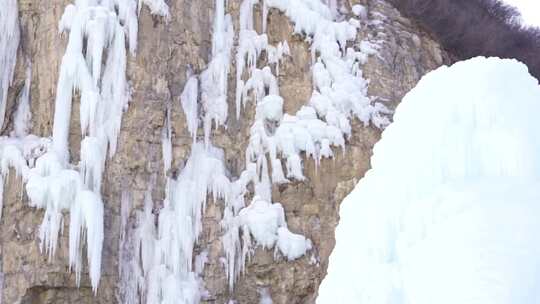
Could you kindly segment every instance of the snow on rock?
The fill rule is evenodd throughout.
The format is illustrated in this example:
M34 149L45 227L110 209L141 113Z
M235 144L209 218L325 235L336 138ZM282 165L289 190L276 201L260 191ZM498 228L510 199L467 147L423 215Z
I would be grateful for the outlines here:
M272 203L256 195L248 207L242 209L234 220L239 229L243 235L242 239L244 240L242 251L243 254L251 254L253 251L252 247L253 245L268 249L275 248L275 258L277 259L280 253L290 261L294 260L302 256L313 247L310 240L299 234L291 233L287 227L284 210L280 203ZM251 243L252 238L256 243Z
M36 160L44 154L51 144L49 139L44 138L40 138L34 135L26 135L28 136L18 138L16 137L0 137L0 151L1 175L6 176L10 167L15 169L16 173L21 176L26 180L29 172L29 168L34 166Z
M1 4L2 8L0 11L0 129L3 125L5 116L8 92L8 88L12 83L14 75L20 36L19 20L18 19L19 14L17 0L5 0Z
M383 132L382 139L375 146L371 169L341 205L339 225L336 230L336 246L330 257L328 273L319 290L318 303L536 303L540 295L538 289L540 282L540 238L537 232L540 228L540 122L537 118L540 111L540 87L537 80L530 76L526 66L514 60L478 57L446 67L442 67L424 76L415 88L408 93L396 110L393 123Z
M302 235L293 233L289 231L287 227L280 227L277 231L277 246L276 248L290 261L297 259L304 255L308 251L312 249L312 244L311 240L307 239ZM277 254L277 250L275 251Z
M358 18L362 20L366 20L367 18L367 10L365 6L358 4L356 4L352 6L352 10L353 14L357 16Z
M262 115L262 118L267 120L274 121L280 121L283 114L283 98L278 95L266 95L257 105L257 109L256 113L259 115Z
M50 143L47 139L39 138L33 135L29 135L20 138L14 137L0 137L0 193L3 193L4 183L7 179L10 167L14 169L16 174L25 180L28 178L29 170L29 166L33 166L36 159L42 155L47 149ZM0 218L1 218L3 203L3 196L0 196Z
M283 207L278 203L271 203L256 196L253 199L250 205L240 211L239 216L240 224L245 233L250 233L253 237L257 244L265 248L272 248L277 240L277 229L285 224L285 220Z
M170 15L168 6L165 2L164 0L139 0L139 14L142 7L142 3L144 3L150 9L151 13L155 15L159 15L168 19ZM126 1L131 1L129 0L123 0ZM133 1L135 0L130 0Z

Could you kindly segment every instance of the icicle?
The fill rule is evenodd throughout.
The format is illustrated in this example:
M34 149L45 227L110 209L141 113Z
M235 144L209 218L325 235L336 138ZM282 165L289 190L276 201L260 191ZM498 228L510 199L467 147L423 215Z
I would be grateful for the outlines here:
M188 78L188 79L184 87L184 89L180 97L181 105L185 114L187 127L193 138L193 141L195 141L197 132L198 124L198 113L197 109L198 105L197 103L198 97L198 80L196 76L192 76Z
M26 191L30 201L30 206L45 209L45 214L40 229L41 250L48 254L50 260L54 257L57 245L58 236L63 220L62 210L69 210L82 187L82 183L78 172L67 169L63 169L57 157L53 153L49 152L36 161L36 167L30 170L26 187Z
M138 20L137 11L143 3L149 6L152 12L168 16L168 6L161 0L140 0L137 6L137 0L110 0L92 1L75 1L67 6L59 23L59 32L69 33L68 44L61 63L56 95L52 141L32 135L27 135L31 116L30 110L31 62L27 64L25 85L18 98L18 107L14 117L14 130L9 138L0 138L0 197L3 191L3 182L10 168L14 169L23 179L30 206L46 210L39 230L40 248L52 260L57 248L58 238L63 226L63 212L70 210L70 226L69 247L70 269L75 270L78 285L82 264L82 249L85 245L92 288L96 292L100 279L103 236L103 204L100 193L101 183L107 155L113 156L116 150L122 115L128 105L130 92L126 76L126 33L130 52L134 55L137 45ZM0 13L0 111L4 112L7 89L12 80L19 38L17 0L6 0ZM82 133L80 172L69 169L77 166L69 164L68 138L73 92L80 93L80 116ZM86 246L80 239L86 235ZM122 213L124 230L126 218ZM125 234L120 238L125 242Z
M114 0L118 6L118 16L125 28L128 39L129 49L132 56L134 56L137 48L138 26L138 9L137 0Z
M255 246L274 249L275 259L283 256L290 261L305 255L312 247L311 241L303 236L292 232L287 227L282 204L272 202L271 193L272 183L288 182L282 168L284 160L288 178L304 180L301 153L313 158L317 164L322 157L333 157L332 145L344 148L346 137L351 136L350 117L354 116L366 124L371 123L377 126L384 126L386 109L383 105L374 103L367 95L367 83L358 67L365 62L368 55L345 46L356 37L356 27L346 22L334 22L337 12L337 0L332 9L318 1L296 2L281 0L264 0L262 9L265 20L270 8L280 8L295 24L295 32L307 35L312 43L314 93L308 104L292 115L283 113L283 100L279 95L278 77L280 61L291 52L286 40L274 46L269 44L266 34L259 35L253 28L253 7L259 0L244 0L240 7L240 30L236 62L237 66L236 111L239 118L241 106L247 102L249 93L253 95L256 108L255 120L250 131L250 140L246 152L246 168L235 182L230 182L224 172L223 153L210 144L210 134L213 124L217 127L225 123L227 116L227 83L233 35L231 17L225 14L225 1L217 0L212 40L212 55L207 69L200 74L200 95L202 114L198 113L197 101L199 94L197 76L189 77L180 100L186 116L188 130L194 139L191 155L177 178L167 180L166 198L159 213L157 233L153 225L154 217L149 208L145 207L145 220L141 224L147 232L140 234L140 249L145 283L140 288L144 290L146 303L169 302L197 303L205 293L200 275L204 257L193 257L195 245L202 229L202 218L208 195L225 201L224 216L221 223L224 233L222 239L225 255L223 259L231 292L238 276L244 271L246 262L253 253ZM251 182L255 190L255 197L249 206L245 206L244 197ZM200 117L204 128L204 145L195 141ZM267 55L268 66L259 68L256 63L263 52ZM262 22L266 32L266 20Z
M325 4L328 5L330 11L332 16L332 19L336 19L338 12L338 7L337 0L324 0Z
M85 185L91 190L97 193L100 193L102 176L105 165L105 148L102 143L98 138L88 136L83 139L81 143L81 152L80 171Z
M86 235L87 258L89 267L89 273L93 291L97 293L97 288L99 284L101 271L101 261L103 237L103 204L99 195L91 191L84 190L78 193L71 207L70 214L69 256L70 269L75 269L78 286L80 282L80 274L82 266L81 255L82 247L80 239L82 235Z
M268 13L268 8L267 4L265 0L263 0L262 7L262 32L265 33L267 32Z
M139 288L139 284L143 281L142 275L142 271L139 265L137 246L137 235L136 230L133 229L130 220L130 213L132 209L132 195L128 190L124 190L121 195L120 222L120 235L118 257L119 255L118 271L120 279L118 283L118 290L121 303L128 304L139 304L139 295L137 292ZM123 184L124 189L128 186Z
M126 32L128 36L129 49L134 55L137 45L137 0L113 0L109 1L78 1L67 6L59 23L60 32L69 32L68 44L61 64L56 97L52 140L53 144L52 151L37 160L36 169L31 169L26 187L32 206L45 208L45 217L39 233L43 247L51 259L55 252L58 234L62 219L62 210L71 209L70 238L70 267L76 271L78 283L80 279L82 247L80 238L82 231L86 231L87 257L90 268L90 279L95 293L99 283L101 268L101 256L103 237L103 204L100 197L101 181L107 153L112 157L116 151L122 116L128 105L130 93L126 77ZM68 140L73 91L78 91L81 97L80 116L82 132L80 174L70 170L64 170L69 161ZM144 1L153 11L168 16L168 8L163 1ZM103 65L104 55L107 59Z
M205 144L209 145L209 139L213 121L217 128L226 122L228 111L227 95L228 83L228 77L230 66L230 58L234 37L234 31L231 16L225 13L224 4L224 0L216 0L216 9L214 23L212 43L212 57L207 69L201 73L200 79L201 83L201 99L204 115L203 123L205 138Z
M171 112L170 105L167 105L166 114L166 119L165 124L162 130L162 134L161 138L162 142L162 151L164 166L164 175L167 176L172 164L172 141L171 118Z
M26 77L23 89L20 93L18 99L18 106L14 116L14 129L11 135L18 137L23 137L27 135L29 130L31 121L30 100L30 92L32 73L32 69L31 64L28 60L28 65L26 69Z
M204 252L194 259L193 254L195 245L202 230L202 217L206 204L208 194L212 194L215 200L220 199L226 199L230 190L230 183L225 174L225 169L223 165L223 151L210 145L206 147L200 143L194 143L191 154L185 166L176 179L167 178L166 197L159 213L157 233L155 229L155 219L152 213L152 202L149 190L146 196L145 211L140 217L137 235L139 240L137 251L140 255L145 282L140 288L147 303L178 303L195 304L200 302L201 298L205 293L202 280L200 276L206 259ZM191 264L195 259L195 265Z
M5 115L8 91L9 86L12 84L15 70L16 60L20 37L20 32L18 16L19 16L17 0L6 0L2 2L2 8L0 11L0 128L3 126Z
M0 174L0 219L2 218L3 204L4 185L4 179L2 174Z

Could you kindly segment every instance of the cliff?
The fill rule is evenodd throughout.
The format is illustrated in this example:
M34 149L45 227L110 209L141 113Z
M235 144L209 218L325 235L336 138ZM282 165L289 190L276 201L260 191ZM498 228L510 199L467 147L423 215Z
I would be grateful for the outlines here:
M168 0L169 16L151 15L150 6L142 7L138 20L137 52L126 55L130 100L122 116L116 153L105 161L100 192L103 203L103 243L100 283L94 295L87 265L84 261L79 287L76 272L70 272L69 254L70 213L64 210L61 231L53 258L40 250L40 228L45 211L31 207L23 178L13 169L6 171L0 232L2 287L2 303L144 303L152 293L152 283L172 292L175 286L151 277L145 268L141 251L150 250L138 236L142 226L163 227L162 219L153 218L168 209L170 185L183 180L189 170L195 131L197 141L204 143L206 118L196 119L194 132L188 104L191 99L185 88L191 76L196 75L201 87L205 73L215 64L215 49L216 23L227 22L228 18L216 19L216 1L208 0L194 1ZM319 285L325 274L329 256L334 246L334 230L338 220L339 204L368 169L372 147L378 139L384 123L378 125L374 119L362 120L346 111L351 128L350 136L343 132L344 146L332 145L332 157L316 157L299 148L303 178L288 171L286 183L272 183L268 197L283 207L287 230L310 240L312 248L299 257L289 258L285 252L263 247L252 230L253 246L247 248L245 238L239 243L252 253L245 263L245 270L229 272L224 237L229 231L224 225L228 198L206 188L201 191L210 194L201 220L202 229L192 251L193 269L202 262L205 266L195 270L203 303L257 303L268 294L275 303L314 303ZM295 30L297 23L288 11L254 2L252 18L247 18L244 1L228 1L225 12L229 14L235 31L230 58L226 64L225 111L210 117L209 138L212 145L222 150L223 175L232 182L240 178L251 158L255 124L260 120L254 98L242 107L236 105L239 58L239 29L247 26L239 20L251 20L253 29L259 34L266 30L268 45L289 47L280 60L273 61L267 46L239 76L245 81L250 77L250 65L261 70L269 64L279 86L279 94L283 100L283 112L293 115L307 105L318 80L312 74L313 56L318 56L309 34ZM346 42L349 47L367 56L356 65L361 72L352 76L366 80L368 105L380 104L391 110L425 73L443 64L450 63L451 58L431 36L401 14L387 1L375 0L355 1L342 2L343 10L339 18L358 27L354 38ZM58 25L69 0L18 0L21 33L14 80L8 92L5 121L2 131L7 137L14 128L19 94L24 88L28 68L31 63L30 107L32 116L30 133L45 138L52 137L62 59L66 51L69 33L58 34ZM73 97L68 135L70 163L80 170L81 152L80 90ZM224 104L204 103L206 97L196 91L194 107L205 116ZM257 192L257 181L246 186L242 198L248 206ZM268 170L264 151L256 172L263 179ZM193 166L195 173L214 159L210 156ZM264 121L266 131L276 128L275 122ZM261 95L271 94L272 85L265 85ZM353 12L352 6L360 3L365 10ZM250 235L242 225L236 235ZM175 217L172 226L185 225ZM283 148L280 154L284 165L286 152ZM321 141L316 143L316 152L320 153ZM388 117L388 111L380 110L382 117ZM167 171L169 155L170 150L171 168Z

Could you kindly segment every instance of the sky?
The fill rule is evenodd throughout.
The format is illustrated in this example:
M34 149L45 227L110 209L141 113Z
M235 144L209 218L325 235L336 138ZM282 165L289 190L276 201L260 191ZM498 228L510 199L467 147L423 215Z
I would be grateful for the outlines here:
M540 0L505 0L503 1L517 8L521 13L526 24L540 27Z

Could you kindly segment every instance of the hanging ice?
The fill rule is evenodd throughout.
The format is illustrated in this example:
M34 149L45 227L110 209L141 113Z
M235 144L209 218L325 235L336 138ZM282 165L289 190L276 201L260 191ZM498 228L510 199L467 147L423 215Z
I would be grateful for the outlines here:
M246 262L257 247L273 249L276 259L294 260L303 256L313 247L311 241L302 235L291 232L287 227L283 207L271 198L272 183L284 183L290 181L285 177L304 180L301 152L318 161L323 157L333 157L331 146L345 147L345 138L351 135L350 119L355 116L364 123L384 127L387 123L387 109L367 96L367 82L362 76L360 67L371 53L363 53L361 44L347 48L347 44L356 38L356 26L343 22L334 22L332 10L318 1L301 1L297 2L244 0L240 5L239 38L236 56L236 111L239 119L242 105L252 100L256 107L255 120L251 128L249 144L246 153L246 168L237 179L230 180L225 173L222 152L211 145L210 134L213 125L223 125L227 118L227 84L233 35L231 15L225 14L225 1L216 0L212 41L212 56L207 68L198 76L189 75L180 98L180 102L186 117L187 127L194 141L191 155L177 178L168 178L167 195L159 214L157 230L149 198L139 224L137 252L142 265L144 281L139 287L147 303L198 303L206 294L201 276L204 254L193 257L196 243L202 228L202 218L208 194L224 202L223 231L222 241L225 255L222 260L226 269L231 292L237 278L245 269ZM269 44L267 35L256 33L253 24L253 9L256 4L262 4L264 33L268 9L279 8L294 22L296 31L307 35L312 43L314 93L311 99L294 115L283 113L284 100L279 94L278 77L280 64L290 52L287 40L274 45ZM170 130L165 126L162 139L165 168L169 168ZM246 207L245 198L250 184L254 190L254 199ZM198 142L196 136L200 121L204 130L204 145ZM259 67L260 57L265 52L268 66ZM320 24L311 20L321 20ZM281 169L285 165L286 173Z
M33 135L28 135L24 137L0 137L0 192L3 192L4 184L7 180L9 169L11 168L15 169L16 174L26 180L30 171L28 165L33 166L36 159L42 155L47 149L50 144L48 140L46 139L39 138ZM3 196L0 196L0 218L1 218L3 202Z
M215 12L212 41L212 57L206 70L201 73L200 78L201 99L204 115L203 122L205 138L205 143L209 144L210 133L213 121L216 127L225 123L228 113L227 95L228 83L228 77L230 66L230 54L233 46L234 32L231 16L225 13L225 0L215 0Z
M303 152L317 163L324 157L333 157L331 146L345 147L345 139L351 136L350 118L356 117L366 125L371 123L380 128L389 123L386 114L390 112L384 105L377 103L367 96L367 81L363 78L360 66L365 63L373 48L366 53L362 47L366 42L359 44L359 51L347 46L348 41L353 41L356 37L356 27L346 22L334 22L332 10L323 4L315 1L306 1L295 2L272 0L264 1L263 9L277 8L283 11L295 25L295 31L305 34L310 37L313 62L312 68L314 92L307 105L303 106L295 115L282 114L282 102L278 102L279 90L276 75L279 71L279 63L282 57L289 52L287 42L280 43L276 48L268 43L266 34L258 34L253 28L253 6L260 1L244 0L240 10L240 31L239 44L236 58L237 82L236 97L237 117L251 94L257 106L256 120L251 129L251 139L247 150L248 162L256 162L261 170L262 155L268 154L272 168L272 182L277 183L289 182L287 178L304 180L302 159L299 154ZM275 63L275 74L268 65L261 69L257 67L257 61L263 52L267 53L268 63ZM275 131L268 130L267 122L276 121ZM246 65L248 78L245 82L242 78ZM284 162L287 172L283 174L282 161Z
M270 293L267 288L263 288L259 290L258 290L260 297L259 304L273 304L273 302L271 298Z
M81 235L86 235L86 247L90 278L94 293L96 292L100 280L101 272L101 265L102 247L104 235L103 228L103 204L100 195L88 190L82 190L77 193L75 200L71 206L70 215L69 257L70 263L70 268L75 268L77 279L77 285L80 281L80 274L82 266L81 255L82 248L81 239Z
M3 126L5 115L8 91L9 87L12 83L14 75L18 46L19 46L20 32L18 16L19 16L17 0L4 0L2 3L2 8L0 11L0 128Z
M20 91L18 98L18 104L17 109L14 116L14 124L13 131L11 135L17 137L21 138L27 135L31 126L31 120L30 97L30 92L32 73L32 66L29 61L26 71L26 77L23 89Z
M328 273L319 290L318 303L536 303L540 297L540 238L539 234L540 198L540 88L537 80L530 76L526 66L514 60L491 58L476 58L448 67L442 67L424 76L415 88L407 94L394 114L394 123L385 130L379 143L375 146L371 169L341 205L339 225L336 230L336 246L330 257Z
M165 123L162 130L162 154L164 165L164 173L166 177L172 165L172 137L171 114L171 107L168 103L166 111Z
M60 32L69 32L69 40L61 65L57 88L52 139L52 147L47 146L38 156L15 144L5 147L2 152L2 163L16 168L17 172L22 172L31 206L46 210L40 229L41 249L47 253L51 260L54 256L63 220L63 212L70 209L70 268L75 270L78 285L82 268L82 236L86 236L87 259L92 287L95 293L100 280L103 233L103 204L100 192L107 154L112 157L116 150L122 115L128 104L130 95L126 77L126 32L130 51L135 54L137 39L137 11L140 7L135 0L92 1L77 1L67 6L59 23ZM73 94L76 90L80 93L81 146L79 172L72 170L75 166L70 163L68 138ZM16 117L14 134L20 137L25 134L25 122L28 116L28 97L29 80L27 80ZM168 8L163 1L144 1L153 11L164 15L168 15ZM26 158L33 161L21 164Z
M198 80L196 76L192 76L188 78L188 79L184 87L184 89L180 97L182 107L186 117L186 122L188 130L191 134L195 142L199 119L198 116L198 96L199 92L198 85Z
M215 201L226 198L229 192L230 184L223 165L223 152L211 145L207 147L200 143L194 143L190 157L177 179L169 179L167 183L167 196L159 213L157 232L154 226L155 219L152 213L150 191L146 197L145 212L139 215L139 227L137 232L138 246L136 253L140 253L139 259L142 263L142 272L144 276L144 285L139 287L144 296L146 303L155 303L172 304L179 303L192 304L199 303L205 292L202 281L199 277L204 266L204 252L198 258L193 256L195 245L202 230L202 216L206 205L208 193L212 195ZM191 264L195 259L195 265Z

